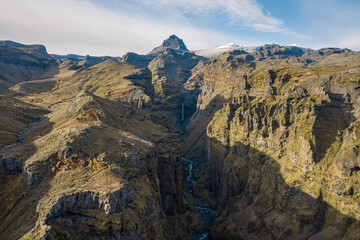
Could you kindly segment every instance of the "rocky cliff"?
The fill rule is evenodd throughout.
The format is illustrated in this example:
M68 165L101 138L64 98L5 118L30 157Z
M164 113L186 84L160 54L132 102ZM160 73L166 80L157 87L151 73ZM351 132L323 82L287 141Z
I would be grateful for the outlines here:
M206 65L199 68L188 82L188 88L199 88L201 92L198 99L198 109L190 123L190 130L202 127L204 131L201 139L194 141L195 137L191 130L184 142L191 141L187 148L195 157L206 158L202 184L208 187L217 200L207 202L217 210L214 224L211 230L212 237L216 239L357 239L360 235L357 197L357 168L358 150L357 126L359 122L358 102L359 98L359 54L344 49L325 56L317 53L307 54L298 59L283 58L287 55L255 61L245 61L241 54L225 54L209 61ZM300 62L304 59L310 60L314 63L309 67ZM197 187L198 196L202 201L203 187Z
M271 44L250 52L236 50L208 60L187 51L185 44L173 35L149 55L128 54L120 60L87 57L83 60L60 59L57 63L62 72L49 79L23 82L6 88L0 97L0 135L0 239L312 239L360 239L359 185L360 111L360 54L347 49L326 49L304 51L295 47L287 47ZM27 65L21 54L4 56L5 61L14 61L23 67ZM82 62L81 68L75 70L71 67Z
M32 47L13 47L19 45L13 44L0 44L0 91L5 90L10 87L20 82L39 79L42 78L45 73L51 69L55 68L57 65L56 61L49 56L46 52L46 50L42 50L42 48Z
M46 47L45 46L40 44L36 44L28 45L19 43L12 41L6 40L8 41L0 41L0 45L5 46L16 48L21 48L32 49L37 50L42 52L47 53Z

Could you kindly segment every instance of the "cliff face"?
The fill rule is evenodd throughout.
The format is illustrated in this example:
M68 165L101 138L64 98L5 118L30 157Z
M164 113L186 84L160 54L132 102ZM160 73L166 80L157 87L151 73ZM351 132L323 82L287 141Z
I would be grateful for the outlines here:
M4 90L20 82L38 79L50 69L56 67L57 65L56 61L49 56L46 52L47 51L40 48L34 47L23 48L11 47L14 45L4 45L0 44L0 90Z
M137 70L134 66L110 60L95 66L77 71L72 75L62 78L51 84L35 82L28 82L25 88L16 86L6 93L10 110L15 109L13 118L20 118L24 112L39 119L28 129L25 124L13 123L20 129L9 127L4 129L15 136L6 141L0 153L1 183L1 234L0 238L25 239L54 239L99 238L132 239L136 238L157 239L190 238L199 221L199 216L191 210L190 200L184 195L182 188L182 171L181 152L176 125L178 118L172 114L178 111L177 107L162 107L151 83L151 72L147 69ZM13 144L18 130L23 131L23 141ZM39 84L47 86L39 89ZM24 102L34 102L36 106ZM31 118L25 121L33 123ZM157 108L163 108L158 111L153 110Z
M47 53L46 47L44 45L38 44L27 45L11 41L7 40L9 41L0 41L0 45L5 46L16 48L21 48L32 49L37 50L42 52Z
M203 58L199 57L192 53L177 53L175 50L169 49L163 53L158 56L150 62L148 66L152 73L152 81L155 90L158 94L168 96L173 96L177 94L175 90L181 89L183 84L189 79L191 75L191 71Z
M358 109L359 91L358 53L346 54L341 53L331 55L309 68L299 64L284 64L268 59L254 62L244 61L240 56L224 55L211 60L207 65L199 69L188 82L188 87L200 86L201 92L198 101L198 111L194 114L190 130L204 125L203 115L211 117L211 122L207 124L205 137L188 148L195 153L194 145L208 152L203 157L207 157L209 186L216 196L215 204L217 212L214 225L211 230L212 237L219 239L352 239L358 238L359 215L357 197L357 178L359 115ZM188 140L193 138L190 131Z
M68 70L73 64L69 59L57 63L68 71L50 79L20 83L8 89L0 95L0 134L0 239L173 239L343 239L358 239L360 235L359 187L360 111L360 54L349 50L332 49L304 52L296 48L268 45L253 52L237 51L226 53L208 61L187 51L178 39L169 38L154 55L130 55L122 62L112 59L86 57L82 67L75 71ZM18 65L25 66L21 54L14 58Z

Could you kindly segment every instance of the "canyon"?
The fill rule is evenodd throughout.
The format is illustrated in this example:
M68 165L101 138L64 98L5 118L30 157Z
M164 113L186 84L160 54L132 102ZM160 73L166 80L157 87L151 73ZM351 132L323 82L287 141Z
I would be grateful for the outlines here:
M249 49L231 49L212 55L189 51L182 40L173 34L147 55L129 52L122 57L100 57L69 55L49 55L43 45L25 45L7 41L0 45L0 239L266 239L293 239L360 239L360 53L349 49L327 48L317 50L273 44L267 44Z

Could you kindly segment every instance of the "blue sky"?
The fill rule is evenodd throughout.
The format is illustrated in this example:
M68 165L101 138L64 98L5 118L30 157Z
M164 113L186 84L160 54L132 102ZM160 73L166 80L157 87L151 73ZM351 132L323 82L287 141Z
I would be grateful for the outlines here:
M248 45L257 45L266 43L295 44L316 49L323 47L339 47L360 50L360 1L356 0L228 0L94 0L0 0L0 39L7 39L25 43L41 43L47 46L48 52L62 54L69 53L120 56L129 51L144 53L149 52L171 34L175 34L184 40L189 49L194 50L212 48L232 42Z

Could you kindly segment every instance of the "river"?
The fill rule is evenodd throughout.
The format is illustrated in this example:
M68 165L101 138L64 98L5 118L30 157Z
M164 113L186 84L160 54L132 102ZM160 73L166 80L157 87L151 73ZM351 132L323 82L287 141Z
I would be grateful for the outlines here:
M183 161L187 162L188 174L186 178L186 182L190 183L190 188L184 187L184 191L188 194L190 194L191 198L193 199L195 204L193 205L195 210L200 213L201 217L205 220L208 225L208 229L207 229L202 232L197 234L192 237L192 240L205 240L209 239L208 237L209 233L209 229L213 223L214 219L214 210L213 210L209 208L197 205L192 193L192 186L194 186L197 182L196 178L194 176L194 171L198 166L197 162L191 160L183 157Z

